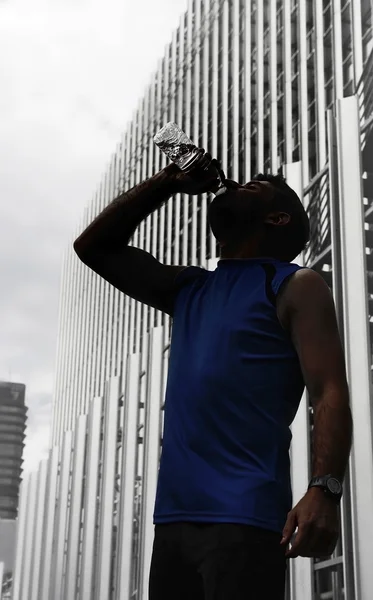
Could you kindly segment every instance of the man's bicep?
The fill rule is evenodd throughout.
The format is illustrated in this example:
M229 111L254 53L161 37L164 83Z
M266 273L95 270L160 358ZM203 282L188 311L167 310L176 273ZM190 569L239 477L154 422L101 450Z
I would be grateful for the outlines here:
M176 291L176 277L187 267L177 266L168 266L161 263L150 254L140 249L128 246L121 253L97 256L85 263L92 269L112 285L127 295L136 300L172 315Z
M331 293L324 280L316 273L308 270L297 273L289 284L284 299L287 303L289 330L294 344L298 354L306 385L311 397L315 402L329 388L346 388L346 381L345 360L338 328L334 303Z

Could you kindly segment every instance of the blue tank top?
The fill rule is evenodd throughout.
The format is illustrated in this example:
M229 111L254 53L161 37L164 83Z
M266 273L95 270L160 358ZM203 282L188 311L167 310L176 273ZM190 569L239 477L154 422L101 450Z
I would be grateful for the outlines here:
M226 259L219 262L214 272L195 267L186 268L177 278L178 292L175 305L165 405L164 432L154 516L155 524L186 521L248 524L281 533L292 503L289 454L291 437L290 426L296 414L304 388L304 383L297 354L288 334L280 325L275 308L276 297L283 282L301 267L270 259Z

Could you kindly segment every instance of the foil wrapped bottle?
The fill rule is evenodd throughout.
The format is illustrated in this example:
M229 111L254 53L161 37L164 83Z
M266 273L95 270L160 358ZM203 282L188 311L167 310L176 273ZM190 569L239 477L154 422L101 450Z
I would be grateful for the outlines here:
M181 170L186 171L192 169L194 164L198 159L200 155L197 147L184 132L179 127L176 123L168 123L154 136L154 141L159 148L167 155L169 159L175 163Z
M172 161L182 170L187 172L193 168L201 153L197 147L180 127L176 123L168 122L154 137L154 142L168 157ZM218 187L213 193L217 194L222 193L226 190L223 180L218 170L216 170L217 178L219 182Z

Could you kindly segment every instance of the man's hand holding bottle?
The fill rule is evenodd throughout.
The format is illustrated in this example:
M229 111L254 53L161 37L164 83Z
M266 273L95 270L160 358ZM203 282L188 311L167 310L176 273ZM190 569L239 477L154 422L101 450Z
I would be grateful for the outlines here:
M200 157L194 162L193 166L190 170L186 171L181 170L175 163L171 163L162 170L166 174L169 181L172 193L179 193L191 195L197 195L209 192L215 193L222 185L225 179L225 175L221 169L220 164L216 159L212 159L211 155L203 149L198 150Z

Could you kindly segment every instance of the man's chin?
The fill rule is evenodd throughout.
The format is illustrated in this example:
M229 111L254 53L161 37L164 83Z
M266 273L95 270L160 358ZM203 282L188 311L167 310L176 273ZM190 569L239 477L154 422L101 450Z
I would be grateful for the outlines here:
M209 211L208 220L212 233L219 243L221 240L226 239L232 236L232 234L236 228L236 220L233 215L231 210L219 206L219 210Z

